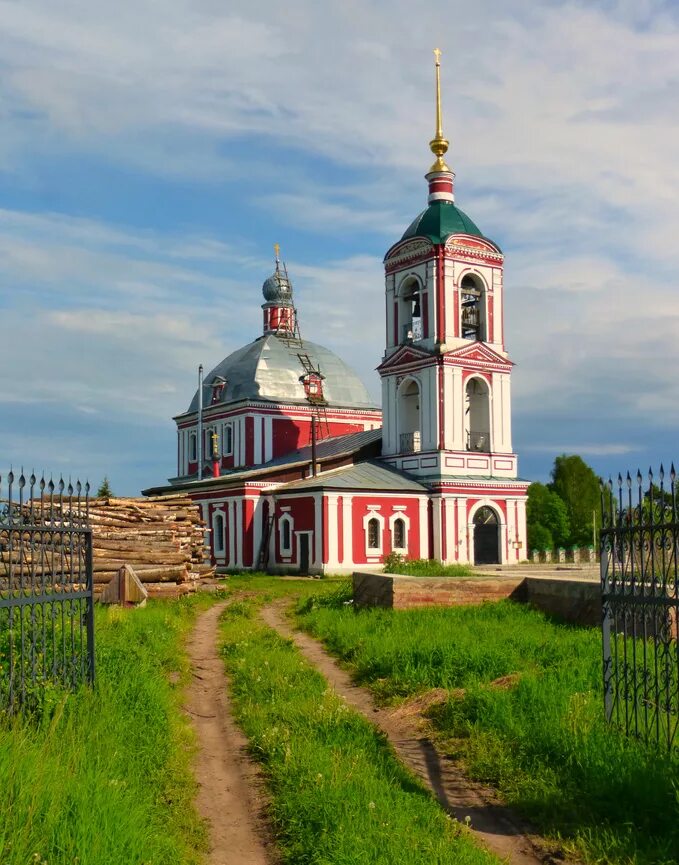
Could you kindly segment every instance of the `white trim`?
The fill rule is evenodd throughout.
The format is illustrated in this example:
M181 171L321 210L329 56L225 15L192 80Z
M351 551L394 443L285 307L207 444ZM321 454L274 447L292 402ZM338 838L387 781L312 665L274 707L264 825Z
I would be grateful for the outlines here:
M314 523L315 533L314 542L312 550L312 560L311 564L314 566L322 566L323 540L323 496L322 492L317 492L313 494L314 500Z
M331 493L325 497L327 502L328 524L326 528L327 536L327 541L328 561L324 565L338 566L339 562L338 556L339 552L338 535L339 522L338 515L338 505L339 493Z

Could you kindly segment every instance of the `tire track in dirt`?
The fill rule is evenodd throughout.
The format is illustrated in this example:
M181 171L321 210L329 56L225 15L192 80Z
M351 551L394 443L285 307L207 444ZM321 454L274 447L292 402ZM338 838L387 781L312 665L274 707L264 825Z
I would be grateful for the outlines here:
M469 780L454 762L438 751L422 730L417 720L377 706L369 690L354 683L349 675L315 638L294 629L286 618L283 605L279 601L260 610L263 621L285 638L291 639L304 656L322 673L339 696L385 733L401 761L423 781L446 811L462 823L471 821L470 829L487 849L513 865L577 865L576 861L565 857L563 853L549 850L546 842L538 836L510 809L501 804L493 791Z
M264 817L264 800L261 790L262 785L257 768L246 752L247 740L233 720L228 693L228 684L223 661L219 654L218 619L228 602L215 605L200 615L187 645L187 650L192 669L192 682L187 690L185 708L195 729L198 746L194 769L199 788L196 804L199 814L208 821L210 844L209 865L274 865L278 860Z

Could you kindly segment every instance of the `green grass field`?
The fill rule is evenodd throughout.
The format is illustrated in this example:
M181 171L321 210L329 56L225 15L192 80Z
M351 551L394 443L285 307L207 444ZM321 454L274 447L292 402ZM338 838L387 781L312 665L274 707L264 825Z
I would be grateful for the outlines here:
M400 766L382 736L331 691L324 679L307 664L293 645L253 618L257 601L238 602L226 609L222 626L226 666L232 681L232 695L237 718L249 740L251 753L263 766L271 799L271 820L284 861L296 865L425 865L491 865L498 860L476 847L465 829L449 819L423 788Z
M117 608L97 608L96 623L97 686L93 692L86 688L71 696L53 688L41 702L43 713L0 723L0 863L7 865L190 865L200 862L206 842L205 831L192 805L196 785L189 768L194 739L180 708L180 691L188 672L182 644L194 621L196 610L211 602L205 598L188 601L151 603L144 609L128 611Z
M597 629L583 629L555 624L539 613L508 601L474 607L402 611L370 610L358 612L344 605L348 588L331 596L300 602L299 622L347 663L358 681L368 684L381 699L387 701L421 693L432 688L459 689L431 712L442 746L462 759L473 777L498 787L507 801L533 820L548 837L562 839L566 846L592 863L663 865L679 862L679 759L629 741L603 722L600 635ZM513 673L519 678L511 687L497 688L489 683Z

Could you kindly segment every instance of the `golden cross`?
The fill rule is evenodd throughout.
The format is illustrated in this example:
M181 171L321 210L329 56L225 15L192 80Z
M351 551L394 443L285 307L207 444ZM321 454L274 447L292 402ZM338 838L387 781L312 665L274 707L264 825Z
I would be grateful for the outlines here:
M275 256L277 262L280 256L280 244L276 243L274 244Z
M435 62L436 66L440 66L440 64L441 50L438 48L434 48L433 52L435 56Z

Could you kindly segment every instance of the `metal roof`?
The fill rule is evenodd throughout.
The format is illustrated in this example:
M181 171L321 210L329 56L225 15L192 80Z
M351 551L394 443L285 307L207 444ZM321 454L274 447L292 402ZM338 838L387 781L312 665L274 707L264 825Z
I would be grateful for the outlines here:
M453 203L448 201L439 200L433 202L417 216L404 233L401 240L413 237L426 237L436 244L444 243L449 236L456 234L467 234L483 238L491 243L499 249L495 243L484 236L482 232L470 218Z
M304 388L299 378L305 373L297 354L306 354L324 377L323 392L329 406L365 409L378 409L357 374L335 354L327 348L308 341L288 340L273 334L259 338L234 352L217 365L204 379L203 398L205 407L211 405L212 390L211 384L218 375L227 380L218 403L228 403L251 399L278 402L294 402L308 404ZM198 411L198 393L196 391L187 413Z
M189 477L179 477L170 479L169 486L154 487L142 491L142 495L153 495L176 491L181 488L201 489L232 485L254 480L264 480L269 475L289 467L310 465L311 459L311 446L292 452L260 465L224 471L218 478L206 476L200 482L196 475ZM356 455L360 456L362 451L372 445L380 445L382 430L378 428L321 440L317 444L317 460L319 464L333 457ZM377 446L374 450L379 453Z
M276 492L282 492L319 489L335 489L423 493L428 492L428 488L410 476L385 465L372 460L368 460L348 467L320 474L315 477L291 482L279 488Z

